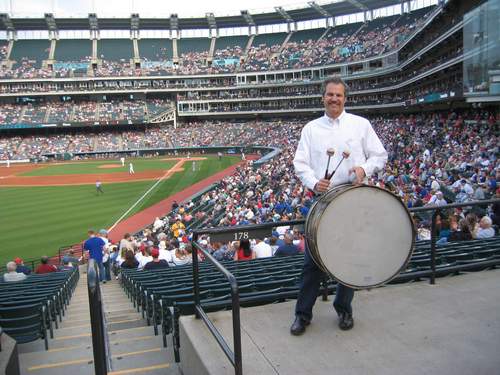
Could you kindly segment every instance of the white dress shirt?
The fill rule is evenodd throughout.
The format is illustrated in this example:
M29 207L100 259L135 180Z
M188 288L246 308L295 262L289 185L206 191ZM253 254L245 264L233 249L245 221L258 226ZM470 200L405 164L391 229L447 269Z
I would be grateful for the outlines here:
M256 254L256 258L263 258L270 257L273 255L271 246L266 243L265 242L261 241L253 247L253 251L254 250Z
M327 149L331 148L335 149L335 155L330 159L329 172L330 174L342 159L342 154L345 150L350 152L349 157L342 162L330 182L330 187L351 182L355 179L354 174L349 175L349 170L356 166L363 167L367 178L378 171L383 169L388 157L387 152L367 119L343 111L337 119L333 119L325 115L308 123L303 129L294 160L295 172L305 186L313 190L317 182L324 177L328 160Z

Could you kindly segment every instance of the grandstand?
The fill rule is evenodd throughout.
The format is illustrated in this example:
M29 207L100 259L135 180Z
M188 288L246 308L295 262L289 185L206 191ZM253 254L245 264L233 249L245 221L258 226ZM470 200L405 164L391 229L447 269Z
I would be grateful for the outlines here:
M500 364L496 351L500 343L497 289L500 260L500 197L498 45L498 0L464 2L456 0L366 0L360 1L310 2L298 8L278 7L266 14L242 10L239 15L184 18L182 14L149 19L136 13L123 18L90 13L88 18L60 16L55 8L39 18L23 17L9 11L0 14L0 199L7 214L0 218L5 243L32 243L37 236L60 236L67 218L63 210L77 207L82 218L99 205L109 217L100 218L118 251L108 250L110 273L106 283L97 281L93 263L87 264L81 243L59 243L60 249L39 249L58 270L45 276L34 272L16 283L0 280L0 370L10 374L234 374L497 373ZM332 279L322 281L313 323L303 338L290 337L289 328L301 282L306 238L303 225L312 204L318 199L293 173L293 159L304 124L324 113L321 89L323 80L340 75L350 87L345 109L368 118L388 153L388 164L366 182L393 192L413 214L416 244L403 270L386 286L356 293L354 335L337 330L329 303L338 283ZM250 237L255 260L239 261L237 240ZM272 255L289 237L298 254L284 257ZM34 216L41 211L47 216L32 223L30 216L18 219L14 213L29 206ZM24 255L1 249L0 259L13 260L21 270ZM109 197L126 202L115 211L107 206ZM145 269L158 258L169 266L162 269ZM268 244L271 257L257 254L258 244ZM23 263L35 271L41 259L27 259ZM28 187L24 181L45 179L49 183ZM88 178L79 186L75 170ZM218 167L212 177L206 159ZM44 199L51 209L30 202ZM156 204L143 206L145 196ZM103 183L100 196L96 180Z

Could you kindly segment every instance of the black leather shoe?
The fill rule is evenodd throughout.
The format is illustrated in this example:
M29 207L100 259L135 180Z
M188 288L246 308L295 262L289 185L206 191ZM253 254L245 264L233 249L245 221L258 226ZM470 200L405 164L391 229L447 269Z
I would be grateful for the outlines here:
M307 324L309 326L309 322L299 317L296 317L296 318L292 325L290 329L291 334L296 336L301 335L305 332Z
M354 325L354 321L352 315L352 314L345 313L341 313L340 315L339 313L339 328L342 330L348 330L352 329Z

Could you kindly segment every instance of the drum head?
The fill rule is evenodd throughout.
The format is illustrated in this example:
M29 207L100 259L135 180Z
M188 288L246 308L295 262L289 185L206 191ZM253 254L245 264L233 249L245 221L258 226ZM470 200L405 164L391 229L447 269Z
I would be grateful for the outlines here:
M318 223L316 237L316 244L323 268L327 270L337 281L354 288L367 288L376 286L387 282L398 274L406 265L411 255L414 242L414 230L412 221L408 211L400 199L391 193L382 189L369 186L359 186L346 189L338 193L326 206Z

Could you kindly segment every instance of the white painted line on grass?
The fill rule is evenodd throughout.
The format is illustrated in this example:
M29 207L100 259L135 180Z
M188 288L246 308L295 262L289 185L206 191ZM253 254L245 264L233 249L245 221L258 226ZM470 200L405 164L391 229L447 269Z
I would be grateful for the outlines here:
M133 204L108 230L108 232L112 231L124 217L136 207L154 188L166 178L171 174L185 162L185 158L182 158L159 179Z

